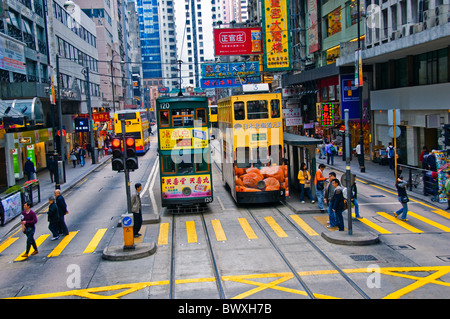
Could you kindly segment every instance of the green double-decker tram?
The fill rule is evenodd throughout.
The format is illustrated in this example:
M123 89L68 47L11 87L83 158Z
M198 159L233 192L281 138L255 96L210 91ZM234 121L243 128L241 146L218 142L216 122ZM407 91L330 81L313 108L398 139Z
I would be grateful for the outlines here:
M199 212L204 210L207 204L213 201L213 195L210 144L210 125L208 101L207 97L193 96L185 97L166 97L157 99L156 104L158 132L158 151L160 163L160 179L162 207L167 207L170 212Z

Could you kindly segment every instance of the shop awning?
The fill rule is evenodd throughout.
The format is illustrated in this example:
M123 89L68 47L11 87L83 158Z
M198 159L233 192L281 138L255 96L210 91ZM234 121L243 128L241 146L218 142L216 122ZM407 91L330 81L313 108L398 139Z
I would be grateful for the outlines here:
M284 132L283 137L284 143L291 145L297 146L316 145L321 144L324 142L320 139L312 138L311 137L303 136L298 135Z

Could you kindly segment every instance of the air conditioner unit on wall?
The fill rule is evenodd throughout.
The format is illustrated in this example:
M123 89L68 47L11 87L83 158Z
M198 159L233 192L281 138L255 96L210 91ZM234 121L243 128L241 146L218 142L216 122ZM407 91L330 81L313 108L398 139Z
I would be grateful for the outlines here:
M403 37L408 36L414 33L414 29L413 24L406 24L404 25L403 25L401 30L402 34Z
M419 24L415 24L414 27L414 33L417 33L423 31L423 23L417 23Z
M434 27L435 23L435 10L425 10L423 14L423 29L426 30L432 27Z
M435 25L438 26L443 25L449 22L450 22L450 14L448 13L444 13L437 16L436 15L435 21Z
M435 11L435 15L438 16L442 14L446 14L449 13L450 9L450 5L448 4L443 4L445 5L436 6Z

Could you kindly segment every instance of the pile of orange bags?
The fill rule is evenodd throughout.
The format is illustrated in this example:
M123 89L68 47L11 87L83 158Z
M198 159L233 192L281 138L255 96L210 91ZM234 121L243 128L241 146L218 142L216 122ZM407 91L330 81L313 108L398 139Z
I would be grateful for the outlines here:
M287 165L281 166L273 166L263 167L260 169L253 167L247 169L235 167L235 186L237 192L249 192L272 191L280 190L280 188L287 189L288 185L287 176ZM258 188L258 182L262 181L265 183L260 183Z

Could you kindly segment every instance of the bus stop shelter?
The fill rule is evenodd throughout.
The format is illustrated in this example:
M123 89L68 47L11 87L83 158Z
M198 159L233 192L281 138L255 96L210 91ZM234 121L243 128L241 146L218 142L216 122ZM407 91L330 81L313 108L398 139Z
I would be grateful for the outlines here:
M301 162L306 163L308 169L313 180L317 169L316 164L316 150L318 145L324 142L320 139L283 132L283 138L285 147L286 157L288 161L288 179L290 194L290 196L300 192L300 188L297 177ZM315 188L312 183L311 191L315 198Z

